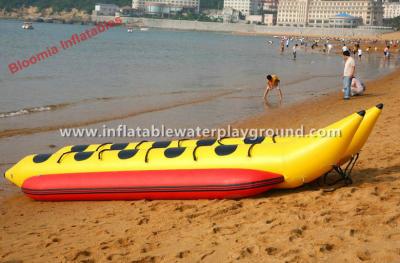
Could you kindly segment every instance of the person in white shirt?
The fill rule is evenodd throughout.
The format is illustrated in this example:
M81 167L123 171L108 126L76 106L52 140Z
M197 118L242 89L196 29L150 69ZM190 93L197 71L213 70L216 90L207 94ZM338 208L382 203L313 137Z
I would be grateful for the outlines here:
M347 46L345 45L347 44L343 44L342 51L343 52L348 51L349 50Z
M362 49L360 48L357 50L358 54L358 58L361 59L362 55Z
M329 55L331 51L333 47L333 46L330 42L327 46L327 51Z
M347 49L346 51L342 52L345 59L345 63L343 75L344 98L345 100L349 100L351 95L351 84L355 74L355 62L350 53Z

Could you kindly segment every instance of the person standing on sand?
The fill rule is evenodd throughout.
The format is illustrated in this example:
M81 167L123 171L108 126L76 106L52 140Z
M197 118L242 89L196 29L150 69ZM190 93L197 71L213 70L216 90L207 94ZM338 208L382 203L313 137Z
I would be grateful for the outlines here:
M345 45L347 44L343 44L342 51L343 52L348 51L349 50L347 46Z
M281 55L284 51L284 43L283 38L280 43L280 45Z
M282 103L283 96L279 85L280 84L280 80L277 75L267 75L266 79L267 77L266 89L263 97L265 102L268 103L268 94L270 90L277 89L279 93L280 99L280 103Z
M358 52L358 56L359 60L361 60L362 54L362 50L360 47L357 52Z
M298 44L295 44L293 47L293 60L296 60L297 54L297 50Z
M352 58L349 50L343 52L343 55L345 59L345 63L343 77L344 96L344 100L349 100L351 95L351 86L352 80L355 74L355 62L353 56Z

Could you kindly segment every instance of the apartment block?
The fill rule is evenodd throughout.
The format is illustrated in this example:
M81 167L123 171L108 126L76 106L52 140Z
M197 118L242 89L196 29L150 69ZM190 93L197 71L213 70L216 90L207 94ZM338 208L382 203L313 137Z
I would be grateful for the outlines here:
M381 1L367 0L279 0L277 23L278 25L289 26L295 26L302 27L306 26L317 27L334 27L330 21L340 19L346 16L348 21L352 16L359 25L372 26L381 26L383 21L383 6Z

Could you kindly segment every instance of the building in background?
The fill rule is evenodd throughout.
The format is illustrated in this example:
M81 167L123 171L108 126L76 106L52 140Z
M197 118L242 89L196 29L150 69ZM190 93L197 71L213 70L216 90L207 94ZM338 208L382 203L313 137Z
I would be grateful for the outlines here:
M225 23L238 23L240 18L239 15L239 11L229 7L224 7L222 11L223 21Z
M360 25L369 26L382 26L383 22L383 7L381 1L367 0L337 0L333 1L329 0L311 0L310 3L308 13L308 26L321 27L331 27L330 23L330 19L335 18L339 14L346 14L356 18L360 18ZM346 20L348 18L342 18Z
M154 13L161 12L159 13L179 12L183 10L192 10L197 13L199 12L200 4L200 0L132 0L132 8L139 10L143 10L147 13Z
M262 5L262 0L224 0L224 8L232 8L241 12L241 14L245 16L254 15L261 15Z
M375 0L280 0L278 8L278 13L277 24L284 26L295 26L302 27L306 26L317 27L333 27L341 20L349 20L349 18L337 17L338 14L346 14L352 17L359 19L357 23L360 25L369 26L381 26L383 22L383 8L381 0L373 1Z
M346 13L341 13L329 19L329 27L334 28L354 28L358 27L361 23L361 18L352 16Z
M125 7L121 7L119 11L115 13L115 16L126 17L139 17L143 16L143 12L139 10L135 9L134 9L130 6L123 6Z
M263 23L269 26L276 25L277 20L278 4L278 0L263 0L262 9Z
M386 19L394 18L400 16L400 2L394 2L384 1L383 5L384 11L384 13L383 18Z
M302 27L307 25L309 4L310 0L280 0L279 2L277 16L277 25L286 26L298 26Z
M118 6L114 4L96 4L95 7L94 11L94 15L102 16L100 15L109 16L115 16L116 11L117 12L119 12L120 9L119 6Z

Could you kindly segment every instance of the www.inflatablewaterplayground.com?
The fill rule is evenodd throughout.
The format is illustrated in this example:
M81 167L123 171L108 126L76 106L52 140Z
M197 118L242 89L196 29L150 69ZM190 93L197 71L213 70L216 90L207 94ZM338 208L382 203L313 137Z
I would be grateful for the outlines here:
M267 137L279 136L284 137L296 136L300 137L310 134L320 137L341 137L341 129L311 129L307 133L303 125L298 128L273 129L269 128L268 129L242 128L234 128L229 125L225 128L203 128L199 127L191 128L169 128L164 125L158 126L152 125L151 127L145 128L141 127L131 128L126 125L122 124L115 127L109 127L104 125L100 128L68 128L59 130L61 137L70 137L81 138L85 137L106 138L120 137L135 138L187 138L210 137L220 139L226 137L247 137L254 138L262 136Z
M117 17L113 20L99 23L95 26L84 31L78 34L78 33L73 34L69 39L65 40L60 40L59 45L60 46L56 45L49 47L42 51L37 53L26 59L21 60L17 60L9 64L8 67L10 73L15 74L29 67L38 63L38 62L42 62L51 57L58 54L60 51L68 49L80 43L88 40L104 32L105 32L111 28L122 24L121 18Z

